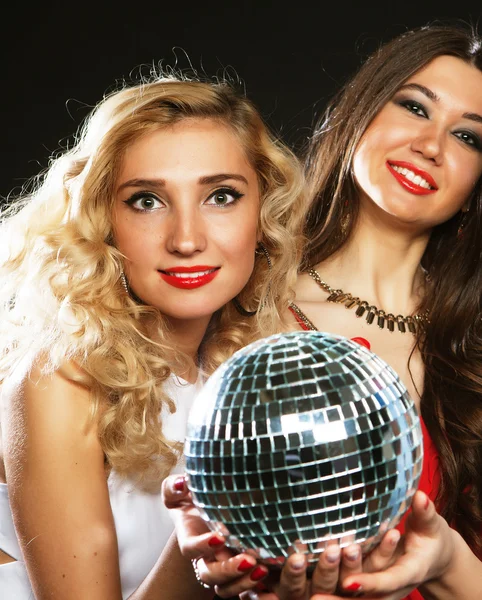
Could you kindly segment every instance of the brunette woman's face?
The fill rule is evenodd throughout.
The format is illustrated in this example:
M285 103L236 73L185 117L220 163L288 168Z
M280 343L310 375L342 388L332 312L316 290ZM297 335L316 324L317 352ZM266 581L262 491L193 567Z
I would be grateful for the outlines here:
M355 152L353 165L354 175L361 192L361 210L377 208L397 221L421 230L427 230L447 220L459 211L468 209L471 193L482 173L482 73L474 67L453 56L439 56L405 82L369 125Z
M257 175L248 161L234 133L225 126L215 121L187 119L171 127L146 134L131 145L126 151L117 184L114 208L114 235L117 247L126 256L125 273L131 289L144 303L158 308L164 315L173 320L201 320L207 323L212 314L238 294L247 283L253 270L260 202Z

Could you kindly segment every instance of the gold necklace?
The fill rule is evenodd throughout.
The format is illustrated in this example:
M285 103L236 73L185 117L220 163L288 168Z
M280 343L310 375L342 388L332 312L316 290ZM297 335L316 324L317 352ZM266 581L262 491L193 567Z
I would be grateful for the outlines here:
M388 331L393 332L395 328L395 322L400 333L405 333L407 329L413 334L416 334L418 329L423 327L428 321L428 310L421 314L417 314L412 316L394 315L378 308L374 305L370 305L367 301L361 300L349 293L344 292L340 289L334 289L324 281L315 269L311 268L308 272L313 279L325 292L329 294L327 301L337 303L344 304L347 309L351 309L356 307L355 314L359 319L366 313L366 321L370 326L377 316L377 324L382 330L387 322Z

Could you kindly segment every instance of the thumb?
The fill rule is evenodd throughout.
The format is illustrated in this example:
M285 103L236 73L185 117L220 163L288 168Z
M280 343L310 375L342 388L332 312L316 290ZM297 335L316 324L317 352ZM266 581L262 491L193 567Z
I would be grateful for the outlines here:
M438 516L434 504L427 495L421 491L417 491L413 498L411 507L413 509L407 518L406 529L415 533L419 533L429 535L437 530L438 526Z

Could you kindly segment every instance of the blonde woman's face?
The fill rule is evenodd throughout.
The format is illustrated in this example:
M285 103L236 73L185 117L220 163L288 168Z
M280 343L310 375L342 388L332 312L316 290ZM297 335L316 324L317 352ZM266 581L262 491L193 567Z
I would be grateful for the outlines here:
M125 256L125 272L130 288L145 303L156 307L171 320L194 321L207 324L212 314L238 294L247 283L253 271L260 203L257 175L248 162L233 132L222 124L209 120L187 119L167 129L151 132L140 138L127 149L117 183L113 220L116 245Z
M355 152L353 168L356 180L361 190L362 208L378 207L397 221L425 230L446 221L460 210L468 208L468 200L475 185L482 173L482 72L454 56L440 56L409 78L382 109L366 130Z

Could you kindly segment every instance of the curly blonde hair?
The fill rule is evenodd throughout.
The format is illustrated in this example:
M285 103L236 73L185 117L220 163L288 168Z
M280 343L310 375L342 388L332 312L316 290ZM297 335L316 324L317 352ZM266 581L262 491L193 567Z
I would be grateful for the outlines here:
M85 121L72 148L53 160L47 172L31 193L20 198L3 214L0 232L4 255L0 261L0 341L0 383L25 375L40 356L45 373L60 369L70 378L88 387L92 397L92 414L98 421L99 438L108 464L121 475L133 477L147 486L160 482L178 460L182 446L170 441L159 420L163 407L176 408L161 385L169 376L174 365L186 360L175 348L162 315L154 308L137 303L123 292L120 280L123 257L116 247L111 229L115 185L126 148L147 133L167 127L187 118L216 120L232 129L259 179L261 205L258 225L262 240L272 259L271 270L261 256L256 259L253 274L238 300L249 310L258 309L253 319L241 316L230 302L214 314L199 351L201 369L208 374L237 350L258 337L269 335L283 328L283 315L289 302L300 256L302 223L305 212L302 170L294 154L270 133L253 104L226 82L206 82L158 75L105 96ZM157 325L156 342L149 338L143 324L145 315L153 316ZM67 369L70 360L81 369Z

